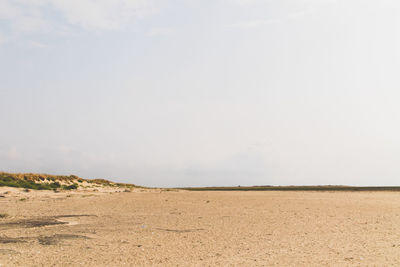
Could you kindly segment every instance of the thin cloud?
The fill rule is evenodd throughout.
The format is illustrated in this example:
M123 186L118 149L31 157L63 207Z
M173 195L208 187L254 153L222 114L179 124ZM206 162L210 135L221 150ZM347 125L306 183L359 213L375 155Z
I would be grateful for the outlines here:
M62 13L69 24L76 25L88 29L98 29L103 30L112 29L116 29L137 19L139 19L156 12L156 8L152 4L150 0L103 0L99 1L87 0L52 0L49 1L51 5Z
M74 26L89 30L108 30L117 29L136 20L157 12L151 0L48 0L21 0L17 1L11 0L0 0L0 19L4 21L7 26L12 33L25 34L34 33L52 30L57 30L58 27L62 28L66 25ZM53 16L58 13L60 16Z
M229 25L233 27L244 29L252 29L270 25L275 24L279 24L288 21L294 20L301 19L312 14L316 13L321 6L328 4L336 3L336 0L328 0L317 2L310 0L303 0L302 2L304 5L303 9L294 12L288 10L284 11L282 15L276 18L264 19L252 20L242 21ZM285 10L284 5L282 7L279 3L278 5L272 6L278 10L280 9ZM251 1L249 0L248 4L257 2L255 1ZM247 1L243 0L242 4L247 3ZM238 1L239 5L242 1Z

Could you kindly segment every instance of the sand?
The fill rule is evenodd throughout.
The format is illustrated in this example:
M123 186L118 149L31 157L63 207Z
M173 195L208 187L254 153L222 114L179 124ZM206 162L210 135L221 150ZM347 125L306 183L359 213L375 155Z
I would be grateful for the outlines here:
M0 214L9 214L0 220L0 266L215 266L390 266L400 266L400 193L392 192L199 192L152 190L134 190L130 192L44 192L24 192L20 189L0 188Z

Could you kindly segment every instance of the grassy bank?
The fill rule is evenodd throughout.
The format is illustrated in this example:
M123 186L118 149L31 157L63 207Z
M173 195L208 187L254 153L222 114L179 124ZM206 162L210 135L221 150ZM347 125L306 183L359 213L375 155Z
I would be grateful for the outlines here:
M75 181L74 177L63 176L59 176L36 174L13 174L1 172L0 175L0 186L6 186L13 187L30 189L39 190L49 190L60 189L69 190L78 188L78 184L71 181ZM60 181L69 182L69 184L61 184Z
M0 172L0 187L4 186L22 188L37 190L55 190L59 189L64 190L70 190L79 188L83 184L89 184L99 186L118 187L131 188L136 186L132 184L116 183L103 179L84 179L74 175L67 176L59 175L40 174L28 173L12 173Z

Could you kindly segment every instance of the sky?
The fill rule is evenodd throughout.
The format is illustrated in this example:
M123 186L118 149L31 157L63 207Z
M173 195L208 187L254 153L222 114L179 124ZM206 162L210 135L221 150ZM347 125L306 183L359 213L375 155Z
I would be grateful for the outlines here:
M63 174L73 174L86 178L102 178L156 187L264 185L400 185L400 89L400 2L393 0L64 0L0 0L0 171Z

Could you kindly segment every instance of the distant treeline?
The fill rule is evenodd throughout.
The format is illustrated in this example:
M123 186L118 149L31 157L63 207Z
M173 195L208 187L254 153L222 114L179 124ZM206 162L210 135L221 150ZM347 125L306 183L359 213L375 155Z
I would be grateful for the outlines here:
M194 187L178 188L180 189L192 191L400 191L400 186L365 186L361 187L353 186L334 186L328 185L326 186L248 186L226 187Z

